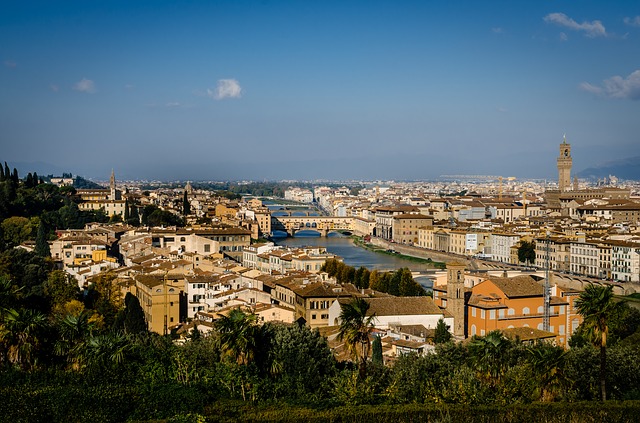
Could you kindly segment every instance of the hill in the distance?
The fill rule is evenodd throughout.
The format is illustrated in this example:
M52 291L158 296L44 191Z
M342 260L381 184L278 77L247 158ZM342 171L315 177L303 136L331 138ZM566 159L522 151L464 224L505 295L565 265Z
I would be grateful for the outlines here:
M577 173L578 178L590 179L596 179L606 177L613 175L620 179L633 180L640 180L640 156L637 156L608 162L594 167L587 168Z

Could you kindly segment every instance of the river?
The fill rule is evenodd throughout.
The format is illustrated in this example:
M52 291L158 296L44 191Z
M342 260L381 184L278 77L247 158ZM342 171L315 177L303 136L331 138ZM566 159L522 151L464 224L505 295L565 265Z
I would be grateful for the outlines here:
M363 266L370 270L389 271L393 271L405 267L414 272L422 272L433 270L429 265L404 259L398 256L376 253L354 245L350 238L338 233L330 233L328 237L311 236L307 237L297 236L293 238L275 238L274 241L277 245L292 247L311 246L323 246L330 252L343 258L344 263L350 266L357 268ZM415 279L424 287L428 289L432 286L431 280L426 277L416 277Z

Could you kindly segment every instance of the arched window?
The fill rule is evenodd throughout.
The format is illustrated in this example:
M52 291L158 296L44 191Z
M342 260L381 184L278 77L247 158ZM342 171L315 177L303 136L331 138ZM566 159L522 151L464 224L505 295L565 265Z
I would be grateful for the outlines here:
M471 327L471 336L472 336L476 335L477 331L476 327L477 326L473 325Z
M522 314L525 315L529 315L530 313L530 309L528 307L524 307L522 311Z
M511 316L515 315L515 310L516 309L510 308L508 310L508 315Z

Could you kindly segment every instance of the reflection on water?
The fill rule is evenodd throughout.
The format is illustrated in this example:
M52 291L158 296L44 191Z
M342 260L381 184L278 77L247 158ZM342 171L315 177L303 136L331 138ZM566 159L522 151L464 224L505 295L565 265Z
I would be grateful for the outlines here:
M338 233L330 233L328 237L310 236L305 237L299 236L292 238L278 238L274 239L277 245L294 247L307 246L324 246L330 252L343 258L345 264L356 268L363 266L371 270L395 270L404 267L408 268L413 271L425 271L430 269L427 264L413 262L396 256L376 253L354 245L350 238Z

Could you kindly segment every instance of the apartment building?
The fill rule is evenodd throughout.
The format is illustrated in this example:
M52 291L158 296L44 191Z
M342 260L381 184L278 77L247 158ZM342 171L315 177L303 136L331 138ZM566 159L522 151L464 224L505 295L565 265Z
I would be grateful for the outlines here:
M640 243L627 242L623 241L611 241L611 275L613 280L624 282L640 282Z
M521 238L520 235L500 232L493 232L491 235L491 258L493 260L505 263L511 263L511 248L519 243Z
M413 214L405 213L394 216L392 224L393 230L393 240L398 243L414 245L412 244L418 244L419 240L419 228L424 227L433 226L433 217L421 214Z
M138 274L133 276L135 283L135 294L138 299L143 310L147 324L149 330L161 334L167 334L179 323L185 321L186 317L186 298L184 294L184 280L170 276L144 274L146 275Z
M416 206L390 206L388 207L379 207L374 211L376 212L375 216L376 224L374 237L375 236L382 238L386 240L393 240L394 232L393 233L394 217L397 216L407 214L418 214L419 210Z
M543 331L544 305L543 285L527 275L511 278L499 278L493 277L473 286L467 305L467 326L469 336L479 335L483 336L494 330L501 330L515 328L532 328ZM581 317L575 312L574 301L577 297L577 292L555 286L553 290L550 305L550 326L549 331L555 334L555 341L558 345L566 347L568 340L580 323Z

